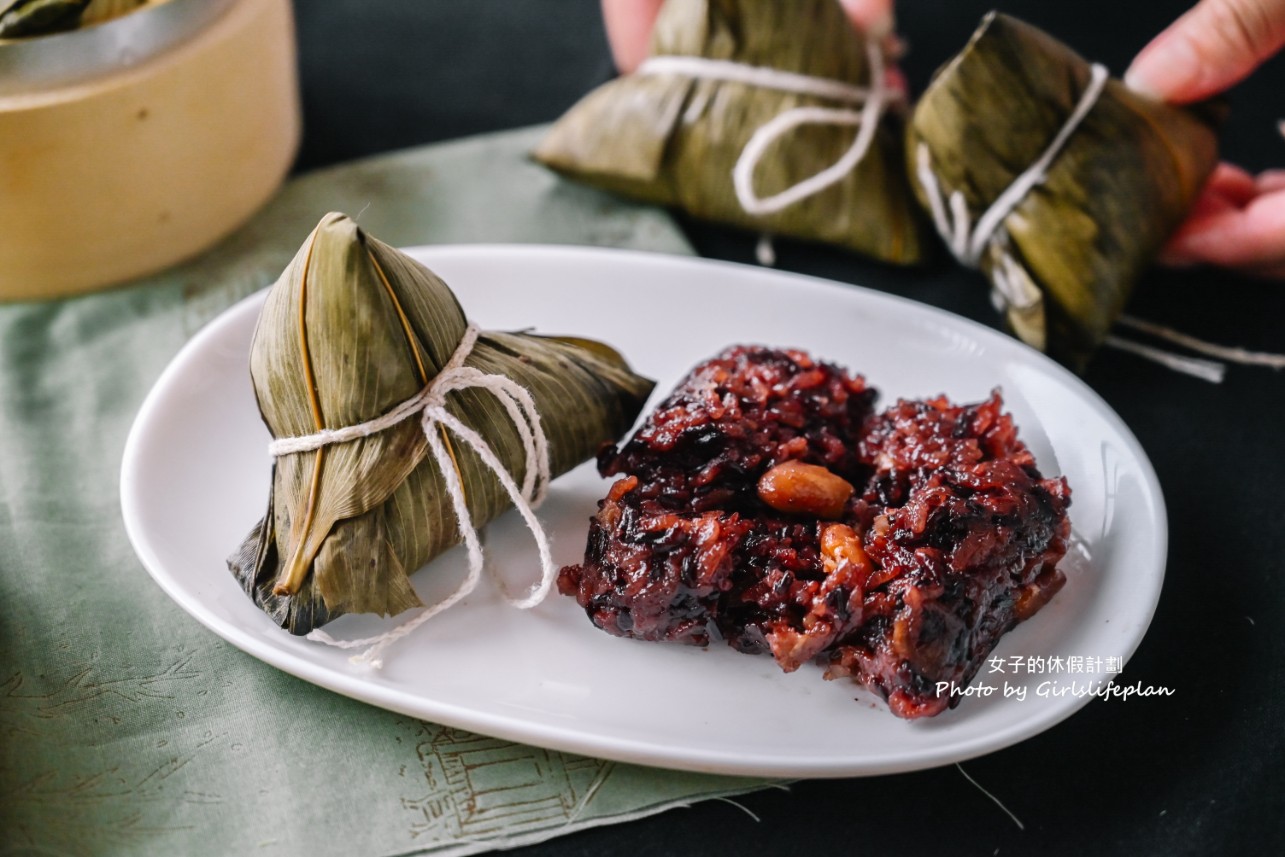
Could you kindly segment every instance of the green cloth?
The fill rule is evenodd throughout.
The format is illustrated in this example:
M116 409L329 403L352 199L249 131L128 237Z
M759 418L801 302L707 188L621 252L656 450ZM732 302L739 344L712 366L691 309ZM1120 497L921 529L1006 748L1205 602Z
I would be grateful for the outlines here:
M595 244L684 253L690 249L665 215L565 183L528 162L526 154L542 131L529 129L393 154L312 174L292 182L255 220L203 257L125 289L63 301L0 305L0 838L4 854L276 854L349 855L465 854L519 844L761 786L762 782L667 772L594 760L494 740L397 715L330 693L271 668L225 643L190 618L151 581L127 542L118 505L119 462L128 429L149 387L188 337L234 301L272 282L322 214L331 209L350 211L372 233L393 244L485 241Z

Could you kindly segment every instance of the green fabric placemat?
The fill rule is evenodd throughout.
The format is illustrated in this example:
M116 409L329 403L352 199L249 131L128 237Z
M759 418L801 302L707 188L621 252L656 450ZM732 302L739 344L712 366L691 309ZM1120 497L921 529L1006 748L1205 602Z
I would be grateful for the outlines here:
M692 251L665 215L562 182L526 160L526 154L542 132L536 128L427 147L315 173L292 182L248 226L197 260L121 290L64 301L0 305L0 836L4 854L268 854L351 855L464 854L511 846L761 786L764 782L668 772L587 759L483 737L383 711L312 686L243 654L198 625L154 585L130 549L120 515L117 480L124 440L139 405L166 364L195 330L240 298L272 282L322 214L332 209L350 212L372 233L391 243L514 242L594 244L681 253Z

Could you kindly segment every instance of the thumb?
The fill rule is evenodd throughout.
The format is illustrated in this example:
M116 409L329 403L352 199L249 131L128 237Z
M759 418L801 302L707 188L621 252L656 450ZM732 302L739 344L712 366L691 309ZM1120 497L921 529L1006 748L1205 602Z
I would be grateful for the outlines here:
M1285 44L1285 0L1202 0L1143 49L1124 76L1126 84L1137 92L1174 103L1188 103L1219 93L1242 79Z
M617 69L622 73L633 73L648 55L651 34L663 0L601 0L601 7L609 43Z

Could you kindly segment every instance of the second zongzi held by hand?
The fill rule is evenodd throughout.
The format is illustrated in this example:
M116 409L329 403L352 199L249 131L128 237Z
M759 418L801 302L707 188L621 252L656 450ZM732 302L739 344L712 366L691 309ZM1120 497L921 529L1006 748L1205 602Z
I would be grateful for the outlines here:
M635 72L594 90L560 120L533 154L538 161L569 177L618 193L685 210L695 216L761 232L836 244L894 263L916 263L924 252L922 221L910 194L902 163L901 92L888 86L881 47L855 30L837 0L666 0L652 31L651 54Z
M1217 140L1209 108L1177 108L1136 94L1044 32L1006 15L988 14L965 49L939 71L915 110L908 131L907 157L917 196L958 259L988 275L1010 327L1024 341L1077 368L1085 363L1123 309L1134 283L1187 213L1217 161Z
M444 281L405 254L369 236L344 215L330 213L320 223L268 295L253 338L250 372L262 416L274 438L272 486L266 514L228 563L244 590L273 620L295 634L304 634L344 613L397 614L422 604L407 578L422 565L463 539L470 544L471 580L481 563L475 530L518 501L526 516L548 480L589 458L629 428L653 387L652 382L633 373L619 353L589 339L476 330Z

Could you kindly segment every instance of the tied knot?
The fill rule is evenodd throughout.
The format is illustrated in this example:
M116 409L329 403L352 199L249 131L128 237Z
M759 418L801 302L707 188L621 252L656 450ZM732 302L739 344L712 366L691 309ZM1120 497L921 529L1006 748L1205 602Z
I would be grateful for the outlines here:
M383 652L386 647L469 595L477 587L485 561L478 530L473 524L457 463L445 439L448 432L473 451L501 485L536 541L541 570L540 582L525 597L514 598L505 593L506 599L518 609L528 609L542 602L551 589L556 575L547 535L533 512L545 496L551 477L548 443L534 399L526 388L506 376L486 373L464 364L480 337L477 325L469 324L455 352L434 378L417 393L380 416L366 422L337 429L323 429L311 435L273 440L268 449L273 457L316 450L332 444L352 441L385 431L417 414L429 451L441 474L468 557L468 573L464 582L450 596L384 634L353 640L337 640L318 628L307 635L310 640L345 649L363 648L367 650L350 660L381 669ZM485 437L448 411L448 394L473 389L488 392L499 402L517 434L524 457L523 480L520 487Z
M966 267L977 268L989 248L995 246L999 251L993 275L997 297L1002 306L1029 307L1039 300L1038 293L1032 294L1023 288L1020 266L1009 251L1007 234L1003 229L1004 222L1033 189L1047 179L1048 170L1069 139L1099 99L1106 85L1108 73L1104 65L1092 64L1090 78L1074 109L1058 132L1035 161L1014 179L974 223L965 197L958 189L945 194L933 168L931 151L921 140L916 147L916 175L927 199L935 227L957 260Z
M750 215L773 215L838 183L861 163L873 142L883 112L896 95L887 87L884 58L881 49L869 38L865 43L870 79L869 88L842 81L731 61L692 56L654 56L644 61L635 74L643 75L672 74L698 79L741 84L840 103L845 107L801 106L783 112L756 129L742 150L732 171L733 187L739 204ZM854 127L858 129L852 144L834 164L769 197L760 197L755 187L754 173L770 146L790 131L804 125L822 125L834 127Z

